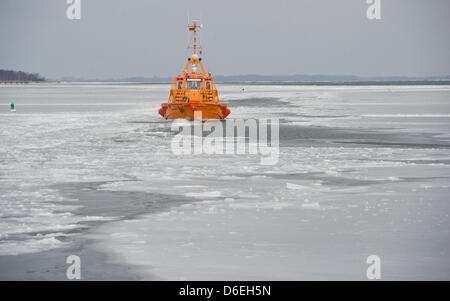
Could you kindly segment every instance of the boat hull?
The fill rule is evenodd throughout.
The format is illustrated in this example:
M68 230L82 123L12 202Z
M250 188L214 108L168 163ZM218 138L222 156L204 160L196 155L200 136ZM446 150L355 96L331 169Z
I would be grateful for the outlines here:
M194 119L194 112L202 111L202 119L224 119L230 114L230 110L227 108L226 104L220 103L163 103L159 111L159 114L166 119Z

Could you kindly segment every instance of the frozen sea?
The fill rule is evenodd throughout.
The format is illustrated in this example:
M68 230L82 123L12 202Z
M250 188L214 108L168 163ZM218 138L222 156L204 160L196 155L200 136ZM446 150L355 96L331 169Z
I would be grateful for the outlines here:
M171 123L157 114L160 103L167 101L170 86L165 84L74 84L0 85L0 279L66 280L66 256L81 256L81 279L221 280L366 280L367 256L374 254L381 258L381 275L383 280L450 280L450 86L385 86L217 85L221 98L231 109L230 119L279 118L279 161L274 165L263 165L258 154L213 155L201 154L182 156L173 153ZM9 112L10 101L15 103L17 112Z

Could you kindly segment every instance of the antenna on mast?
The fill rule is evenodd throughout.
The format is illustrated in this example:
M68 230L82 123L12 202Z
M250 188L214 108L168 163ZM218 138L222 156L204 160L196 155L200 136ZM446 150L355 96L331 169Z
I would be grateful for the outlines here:
M187 48L189 48L190 42L190 35L191 34L187 33ZM189 9L187 9L187 25L189 26L190 21L189 14Z

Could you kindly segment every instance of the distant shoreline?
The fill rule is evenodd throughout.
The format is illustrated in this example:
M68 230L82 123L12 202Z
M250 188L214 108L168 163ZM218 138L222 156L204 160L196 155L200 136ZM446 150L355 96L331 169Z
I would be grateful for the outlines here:
M234 85L251 85L249 86L265 85L300 86L398 86L437 85L450 85L450 80L443 81L316 81L302 81L298 82L292 81L242 81L228 82L216 81L217 84ZM92 84L115 85L144 85L173 84L170 82L145 82L119 81L115 82L111 81L41 81L37 82L17 81L0 81L0 84L63 84Z
M427 85L450 85L450 80L351 80L309 81L224 81L216 80L216 84L241 85L264 85L307 86L404 86ZM94 80L90 81L34 81L12 80L0 80L0 85L15 84L95 84L118 85L145 85L168 84L172 84L172 82L166 81L98 81Z
M404 76L400 75L394 76L385 75L379 76L361 76L345 74L332 75L322 74L307 74L275 75L249 74L225 75L218 74L213 76L216 83L225 84L268 85L337 85L341 86L354 85L370 86L383 85L450 85L450 75L428 76ZM47 84L70 83L135 84L171 84L174 78L170 76L131 76L119 78L87 78L68 76L49 78L44 77L36 73L30 73L21 71L7 70L0 69L0 84Z
M267 82L262 81L250 82L216 82L222 84L236 84L259 85L294 85L317 86L387 86L399 86L428 85L450 85L450 80L428 81L387 81L380 80L382 81L316 81L310 81L293 82L287 81L279 82L275 81Z
M300 83L309 85L314 84L327 84L331 83L336 84L374 84L390 82L402 84L433 83L441 83L445 84L450 83L450 75L446 76L429 76L419 77L397 76L367 76L367 77L348 75L263 75L249 74L247 75L213 75L216 83L251 83L264 84L271 83L294 84ZM141 77L106 78L102 79L96 78L88 78L64 77L51 79L55 81L70 82L92 82L131 83L173 83L173 77L159 77L155 76L151 77L139 76Z
M42 84L55 83L59 83L61 82L55 81L35 81L17 80L0 80L0 84Z

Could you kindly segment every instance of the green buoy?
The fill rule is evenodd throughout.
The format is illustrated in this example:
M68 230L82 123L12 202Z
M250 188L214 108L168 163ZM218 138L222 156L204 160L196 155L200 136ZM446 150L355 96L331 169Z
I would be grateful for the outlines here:
M12 112L16 112L15 105L14 103L11 103L10 107L11 111Z

